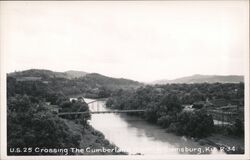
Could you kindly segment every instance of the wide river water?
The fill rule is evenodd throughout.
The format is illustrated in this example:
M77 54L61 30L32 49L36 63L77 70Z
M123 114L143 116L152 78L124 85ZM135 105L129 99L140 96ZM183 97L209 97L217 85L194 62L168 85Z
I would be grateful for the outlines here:
M177 136L171 133L168 133L163 129L156 125L151 124L142 119L138 117L133 116L129 116L123 113L108 113L104 114L92 114L92 119L91 117L90 124L97 130L101 131L109 141L117 146L122 150L127 152L130 154L155 155L159 155L170 154L174 155L181 154L203 154L207 151L211 151L210 154L225 154L218 151L207 146L202 146L197 142L192 139L187 138L183 136ZM100 111L111 110L106 108L105 101L96 101L88 105L91 111ZM88 99L84 99L87 103L93 101L93 99Z

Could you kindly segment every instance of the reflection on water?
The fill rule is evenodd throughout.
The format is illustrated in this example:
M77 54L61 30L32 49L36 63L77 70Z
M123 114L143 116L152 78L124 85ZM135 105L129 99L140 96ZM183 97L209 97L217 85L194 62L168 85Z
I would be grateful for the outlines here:
M208 152L208 146L202 146L193 140L190 139L183 136L177 136L171 133L166 133L166 131L158 126L150 124L140 118L133 116L129 116L125 114L117 113L111 113L107 114L92 114L92 118L89 123L96 129L102 132L108 140L116 145L121 149L128 152L130 154L134 154L138 153L146 155L161 154L202 154L206 153L206 148ZM105 107L105 101L99 101L89 104L89 106L91 111L104 111L109 109ZM211 154L222 154L222 153L212 150ZM89 99L84 99L88 103L94 100Z

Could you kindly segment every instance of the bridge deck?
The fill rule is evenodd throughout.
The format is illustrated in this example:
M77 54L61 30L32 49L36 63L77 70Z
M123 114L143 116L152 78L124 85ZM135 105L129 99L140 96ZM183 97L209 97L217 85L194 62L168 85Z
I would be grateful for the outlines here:
M147 110L109 110L107 111L95 111L81 112L62 112L57 114L60 115L69 115L84 114L88 114L86 113L94 114L98 114L113 113L127 113L140 112L144 112Z
M97 99L86 103L89 104L100 101L105 101L106 99L107 98L103 98L101 99Z
M87 104L90 104L101 100L95 100L93 101L87 102Z

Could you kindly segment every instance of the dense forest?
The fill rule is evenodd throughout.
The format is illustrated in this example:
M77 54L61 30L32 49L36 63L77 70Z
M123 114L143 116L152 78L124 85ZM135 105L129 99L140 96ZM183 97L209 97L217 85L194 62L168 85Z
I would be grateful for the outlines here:
M12 148L35 147L41 147L65 148L76 147L83 148L87 146L113 148L116 146L109 143L101 133L95 130L88 124L88 120L91 119L91 114L83 116L77 115L57 116L55 112L71 112L80 111L84 112L89 110L87 104L80 98L76 100L70 101L68 96L80 94L87 98L108 98L106 105L108 107L121 110L136 109L145 110L145 112L135 113L129 113L132 115L141 117L151 123L159 125L167 130L167 132L173 132L179 135L184 135L189 137L200 138L206 137L214 133L219 133L235 136L244 136L244 121L241 119L236 119L233 125L222 128L215 126L212 115L207 113L207 109L222 107L214 102L219 101L224 101L225 105L237 105L239 110L244 109L244 83L213 83L185 84L145 85L135 81L124 79L111 78L95 73L89 74L81 73L82 76L74 77L76 73L69 75L66 73L54 72L46 70L27 70L27 71L11 73L7 77L7 121L8 155L17 155L17 152L10 152ZM195 110L189 112L184 110L184 105L192 105ZM31 155L40 153L29 152L20 154L27 154ZM205 107L204 103L210 103Z
M200 84L173 84L163 85L147 86L141 87L134 91L119 90L110 97L106 104L109 108L125 110L130 109L143 109L147 111L143 113L133 113L133 115L141 116L148 121L159 125L171 132L177 133L179 135L184 135L192 137L197 137L199 138L208 136L216 131L213 121L212 115L208 114L206 109L203 107L197 107L196 103L199 102L212 101L218 99L222 99L229 104L235 104L243 108L244 104L244 84L242 83L223 84L219 83L210 84L206 83ZM227 133L242 136L244 132L242 121L236 120L235 125L227 128ZM187 105L189 104L195 104L192 106L198 108L192 112L183 112L183 105ZM212 105L208 107L217 107Z
M80 111L84 112L89 110L88 105L80 98L77 100L70 101L68 97L62 92L55 91L49 84L38 81L23 81L19 82L14 78L8 77L7 82L7 137L8 155L51 155L55 154L58 155L65 155L65 153L47 153L35 152L34 148L46 149L53 148L69 149L68 155L78 154L70 150L69 148L83 148L89 147L98 148L103 147L112 149L117 147L105 139L104 135L94 129L88 124L88 121L91 117L90 113L83 116L77 115L71 115L59 116L55 113L57 108L61 112L69 112ZM117 153L114 152L110 153L94 153L97 154L126 154L124 153ZM31 148L34 150L27 150L20 152L18 149Z

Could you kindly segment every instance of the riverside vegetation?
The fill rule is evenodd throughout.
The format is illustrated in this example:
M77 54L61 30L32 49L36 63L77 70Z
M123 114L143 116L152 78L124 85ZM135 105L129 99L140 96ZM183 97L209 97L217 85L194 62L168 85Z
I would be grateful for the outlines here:
M87 123L91 116L90 114L83 116L69 115L62 117L58 117L55 113L55 108L60 108L59 112L76 111L88 111L89 109L86 103L80 100L74 101L70 101L68 97L61 92L56 92L51 89L50 86L39 81L32 81L18 82L14 79L8 77L7 88L8 92L7 101L7 147L8 155L59 155L64 153L45 153L35 152L34 148L38 147L42 149L69 149L69 155L80 154L71 151L69 148L84 148L88 147L93 148L101 148L112 149L116 147L115 145L106 140L103 134L93 128ZM100 152L98 153L82 153L85 154L126 154L121 152L117 153L113 152L109 153L104 153ZM33 148L33 150L19 152L17 148L23 149L24 148Z
M225 127L220 127L214 126L212 115L207 114L205 109L198 105L192 105L198 109L192 112L183 112L183 104L191 104L208 99L224 99L230 103L236 103L231 101L236 100L237 105L241 106L240 101L244 101L244 83L228 83L224 84L220 83L180 84L154 85L144 85L136 81L106 77L98 74L89 74L83 77L73 78L63 74L45 70L27 70L27 71L12 73L7 76L7 143L9 155L17 155L16 153L10 153L10 148L23 147L71 148L69 147L80 148L89 147L98 148L102 147L114 149L115 145L106 140L103 134L93 129L88 122L92 115L78 116L69 116L59 117L55 115L55 109L59 107L59 112L76 111L89 111L88 107L86 103L80 99L75 101L68 100L70 95L82 94L85 98L108 98L106 105L111 108L124 110L129 109L145 109L146 113L133 113L133 115L142 117L149 122L162 126L169 132L173 132L179 135L183 135L196 138L203 138L215 133L223 134L221 135L244 137L244 121L237 119L233 125ZM30 80L29 77L38 77L41 79L35 80ZM31 152L32 153L19 153L18 155L32 154L40 154ZM105 153L108 154L119 154L117 153Z
M185 104L193 104L199 101L205 101L207 98L212 99L218 99L222 98L229 102L236 99L240 100L244 99L244 83L230 83L226 84L216 83L213 84L203 83L201 84L172 84L164 85L146 86L138 88L137 90L131 91L120 90L113 94L108 100L106 104L109 107L115 109L127 110L132 109L143 109L147 111L144 113L134 113L131 115L139 116L152 123L157 124L167 129L168 132L173 132L179 135L183 135L196 138L204 138L214 133L218 133L231 136L237 136L244 137L244 122L237 118L232 126L222 127L214 126L212 115L208 114L204 108L194 105L197 109L191 112L184 112L182 105Z

